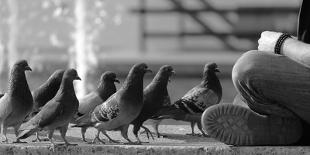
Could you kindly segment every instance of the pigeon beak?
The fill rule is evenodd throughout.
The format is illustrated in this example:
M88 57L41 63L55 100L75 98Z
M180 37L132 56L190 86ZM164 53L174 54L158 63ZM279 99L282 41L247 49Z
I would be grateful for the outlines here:
M215 72L220 72L219 68L217 68L216 67Z
M76 76L75 80L80 80L82 79L78 76Z
M144 70L147 72L145 73L152 73L152 70L148 69Z
M171 71L171 74L174 75L177 73L175 71Z
M121 82L117 79L114 79L114 82L119 83Z
M32 71L32 70L28 65L27 67L26 65L25 70Z

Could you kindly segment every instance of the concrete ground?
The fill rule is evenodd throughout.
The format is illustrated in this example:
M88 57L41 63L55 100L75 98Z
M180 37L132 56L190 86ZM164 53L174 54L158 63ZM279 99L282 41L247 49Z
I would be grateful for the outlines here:
M181 122L182 125L160 125L160 132L168 136L167 138L155 138L155 140L148 140L145 134L140 134L141 141L148 142L141 145L130 145L122 144L126 141L121 137L119 132L113 131L107 133L115 140L120 140L122 143L116 144L106 142L106 144L102 144L98 142L94 144L87 144L81 141L80 134L80 130L77 128L70 128L67 134L67 138L70 143L77 144L77 146L71 146L67 147L63 146L57 146L54 150L50 150L50 142L42 142L38 143L30 142L36 137L32 136L25 140L29 143L21 144L4 144L0 145L0 154L15 154L13 155L26 154L36 155L43 154L72 154L76 155L85 154L125 154L123 155L137 154L141 155L148 154L156 154L160 155L165 154L177 154L192 155L215 154L220 155L224 154L233 155L237 154L266 155L273 154L271 155L310 154L310 147L288 146L271 146L243 147L237 147L226 145L211 138L206 138L198 136L189 136L184 134L190 133L190 127L188 124ZM96 132L93 128L89 128L86 135L88 141L90 142ZM56 130L54 138L58 144L62 144L62 141L58 132ZM129 130L129 138L135 141L132 131L132 127ZM8 136L10 140L14 140L13 132ZM101 138L107 141L105 137L101 134Z

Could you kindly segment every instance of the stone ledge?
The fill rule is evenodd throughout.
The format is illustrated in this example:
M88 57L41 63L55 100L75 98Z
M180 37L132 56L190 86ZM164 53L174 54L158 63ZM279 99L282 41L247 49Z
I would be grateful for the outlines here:
M94 155L109 154L132 155L137 155L135 154L144 155L148 155L152 154L161 155L168 155L172 154L185 155L202 155L206 154L229 155L237 155L241 154L254 155L268 155L299 154L310 154L310 147L296 147L288 146L266 147L243 147L219 146L205 146L207 147L199 146L151 146L143 145L139 146L133 145L89 145L71 146L67 148L63 147L56 147L55 151L50 150L48 145L42 146L24 146L19 144L17 145L8 145L0 145L0 154L21 155L28 154L26 155L59 154L71 154L78 155L89 154Z

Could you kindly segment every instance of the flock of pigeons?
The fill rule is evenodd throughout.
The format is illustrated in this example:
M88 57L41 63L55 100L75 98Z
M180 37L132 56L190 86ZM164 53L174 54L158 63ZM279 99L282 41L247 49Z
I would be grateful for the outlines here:
M103 143L98 134L102 133L112 142L117 143L118 141L112 139L106 132L111 130L120 131L122 136L130 143L141 144L138 133L141 127L144 129L147 135L153 137L149 129L142 124L146 121L150 119L157 135L159 138L158 126L161 120L170 118L171 119L187 121L191 122L192 134L194 134L193 126L196 124L205 137L206 135L201 127L201 116L204 110L209 107L220 102L222 95L222 88L219 80L215 74L219 71L216 63L206 64L204 68L202 82L190 90L180 99L173 103L171 103L167 87L170 78L174 73L172 66L166 65L162 66L149 85L143 88L143 79L145 74L151 71L145 63L135 64L130 70L123 84L119 90L116 89L115 82L119 83L115 73L108 71L102 74L99 81L98 87L92 92L78 100L75 94L73 83L74 80L81 80L75 69L57 70L52 74L46 82L32 92L30 91L24 71L32 71L26 60L22 60L15 63L11 70L8 85L8 89L6 93L0 95L0 116L1 132L4 138L3 142L9 142L6 135L8 127L13 127L15 132L17 143L31 135L36 134L36 141L41 141L38 132L43 130L48 131L47 137L54 148L53 135L54 130L59 130L62 138L66 145L71 145L66 139L66 134L69 124L74 124L70 127L81 127L82 138L86 143L85 134L87 128L92 127L97 128L97 134L93 141L98 140ZM129 124L133 124L133 132L137 140L136 142L131 141L127 136Z

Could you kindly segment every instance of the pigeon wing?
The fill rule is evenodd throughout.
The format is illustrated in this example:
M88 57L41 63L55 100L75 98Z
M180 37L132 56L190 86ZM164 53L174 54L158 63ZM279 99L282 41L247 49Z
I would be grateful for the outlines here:
M0 100L0 119L4 119L2 120L6 119L12 112L13 110L13 108L9 101L10 99L8 95L7 94L3 96Z
M188 92L179 100L175 102L175 106L189 113L193 113L191 114L198 113L202 113L206 107L211 104L213 105L212 103L216 104L218 99L218 97L215 92L210 89L203 87L195 87Z
M120 111L119 107L119 103L117 101L117 96L118 95L114 94L108 100L102 104L96 107L94 111L93 110L92 118L99 122L106 122L113 119L117 117Z
M54 100L52 100L46 104L37 115L38 118L36 119L39 119L39 125L40 127L44 127L49 125L60 116L63 112L63 105L61 103Z

